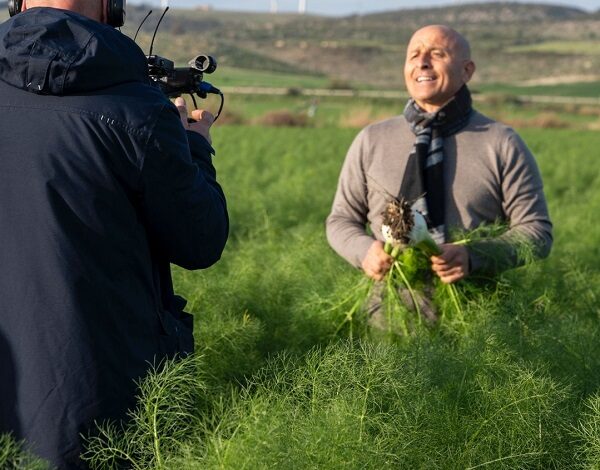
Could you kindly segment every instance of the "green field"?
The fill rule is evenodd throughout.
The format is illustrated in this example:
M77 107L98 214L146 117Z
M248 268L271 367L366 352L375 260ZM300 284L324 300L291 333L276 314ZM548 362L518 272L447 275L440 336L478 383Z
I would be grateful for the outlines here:
M265 71L249 70L230 67L219 67L214 77L218 82L220 86L266 87L276 87L289 88L293 87L304 88L325 88L329 86L330 82L327 78L305 75L280 73ZM206 77L210 82L211 78Z
M600 81L590 81L588 82L579 82L550 85L543 85L529 86L514 84L482 84L474 86L476 89L485 94L503 93L515 96L526 95L541 95L554 96L583 97L600 98Z
M189 11L175 12L158 33L155 52L183 64L197 53L214 53L220 61L218 71L206 79L218 87L288 87L287 96L226 94L225 113L213 131L217 171L229 203L231 234L221 262L206 271L189 272L173 266L176 291L188 299L187 310L194 314L197 355L153 373L141 386L139 404L126 428L106 423L85 454L94 469L131 468L138 470L251 469L574 469L600 470L600 224L594 219L600 211L600 167L598 163L600 112L599 105L527 105L515 98L524 94L599 98L600 81L522 87L523 80L591 74L598 70L600 51L595 18L534 21L514 24L493 21L493 15L479 25L468 12L454 25L471 37L483 81L473 83L479 109L518 128L539 162L555 230L555 244L550 258L503 274L494 285L457 284L465 303L463 319L448 315L436 328L421 324L413 317L409 333L399 337L369 330L360 311L348 321L346 302L365 278L328 248L324 230L343 157L358 128L376 120L403 112L404 100L300 96L297 89L338 88L402 90L403 46L416 24L439 19L440 11L414 13L347 19ZM0 436L0 469L46 469L44 463L33 460L9 436ZM298 128L265 126L263 119L276 111L304 118L315 105L316 113ZM133 33L147 9L131 7L127 32ZM147 52L156 17L143 27L138 42ZM213 96L202 105L214 112L218 101ZM324 40L339 42L338 48L322 46ZM285 38L285 49L274 45Z
M544 53L567 54L600 55L600 42L592 40L585 41L551 41L527 44L525 45L514 46L507 48L507 52L513 53L534 52Z
M336 88L336 84L344 83L357 90L374 88L368 84L357 81L343 82L332 80L326 77L253 70L225 66L218 69L213 76L204 77L209 81L220 86L240 87L295 88L311 89L316 88ZM471 88L485 95L502 94L515 96L528 95L537 95L600 98L600 81L582 81L584 82L561 83L550 85L527 85L516 83L473 83ZM404 91L404 84L401 74L402 69L399 65L398 72L398 81L392 89Z
M463 323L448 319L436 328L415 325L409 336L392 338L376 336L364 328L364 319L355 318L352 341L347 328L335 333L346 312L334 304L359 282L361 275L334 254L325 241L323 222L328 213L343 155L356 131L335 129L284 129L226 126L214 130L217 170L228 197L232 225L230 240L221 262L204 272L174 271L177 290L189 300L188 309L196 315L197 356L147 381L141 407L123 440L114 429L108 442L95 442L89 454L100 468L107 468L112 455L128 456L133 469L267 468L598 468L600 453L600 310L597 295L600 278L600 227L594 219L600 208L600 171L595 161L600 135L590 132L528 130L521 133L539 159L555 229L555 245L550 259L504 274L499 288L470 294Z
M308 95L297 95L271 96L258 94L246 95L227 93L223 122L261 126L265 124L263 120L275 111L301 118L302 125L314 128L332 128L332 131L341 128L360 128L370 123L402 113L407 100L397 98L335 97L312 97ZM510 93L497 92L474 94L475 104L478 109L491 117L501 120L514 127L553 128L569 128L575 130L595 130L600 128L600 105L581 105L567 102L562 104L544 104L526 103ZM211 96L207 102L202 102L201 106L213 112L218 109L218 99ZM312 106L314 114L308 117Z

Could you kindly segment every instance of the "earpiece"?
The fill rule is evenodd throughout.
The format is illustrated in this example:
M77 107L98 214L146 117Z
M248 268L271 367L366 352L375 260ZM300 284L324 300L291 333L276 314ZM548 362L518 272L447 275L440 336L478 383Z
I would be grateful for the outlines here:
M125 0L107 0L107 10L106 14L107 24L114 27L119 27L123 26L125 19ZM8 0L11 1L23 1L21 0Z
M125 18L125 0L106 0L106 21L110 26L117 27L123 26ZM23 3L23 0L8 0L8 9L11 17L21 12Z
M22 0L8 0L8 7L9 13L11 17L15 15L21 11L22 7Z

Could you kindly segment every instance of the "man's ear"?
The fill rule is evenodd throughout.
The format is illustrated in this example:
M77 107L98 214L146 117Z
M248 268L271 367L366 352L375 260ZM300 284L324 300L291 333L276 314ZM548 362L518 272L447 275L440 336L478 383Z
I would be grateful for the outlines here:
M472 77L476 69L476 67L475 63L471 60L466 60L463 66L463 79L464 83L468 83Z

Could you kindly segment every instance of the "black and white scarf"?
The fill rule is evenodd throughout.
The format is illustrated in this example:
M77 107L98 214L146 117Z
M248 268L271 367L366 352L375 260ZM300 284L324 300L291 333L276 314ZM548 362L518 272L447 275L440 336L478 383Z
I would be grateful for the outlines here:
M445 243L445 213L443 164L444 160L444 138L451 136L466 126L472 113L472 106L471 95L465 84L457 93L454 98L439 110L433 113L427 113L418 106L414 100L410 99L405 108L404 115L416 137L415 142L410 154L403 179L400 188L400 196L409 201L414 201L412 207L422 213L427 220L429 231L436 242Z

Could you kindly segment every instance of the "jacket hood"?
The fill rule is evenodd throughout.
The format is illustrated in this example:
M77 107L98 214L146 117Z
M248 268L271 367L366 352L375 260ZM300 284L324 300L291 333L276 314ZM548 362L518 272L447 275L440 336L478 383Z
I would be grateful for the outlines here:
M115 29L73 12L45 7L27 10L14 16L0 26L0 79L8 84L21 89L40 94L63 95L87 92L131 81L149 82L146 62L144 54L131 39Z

